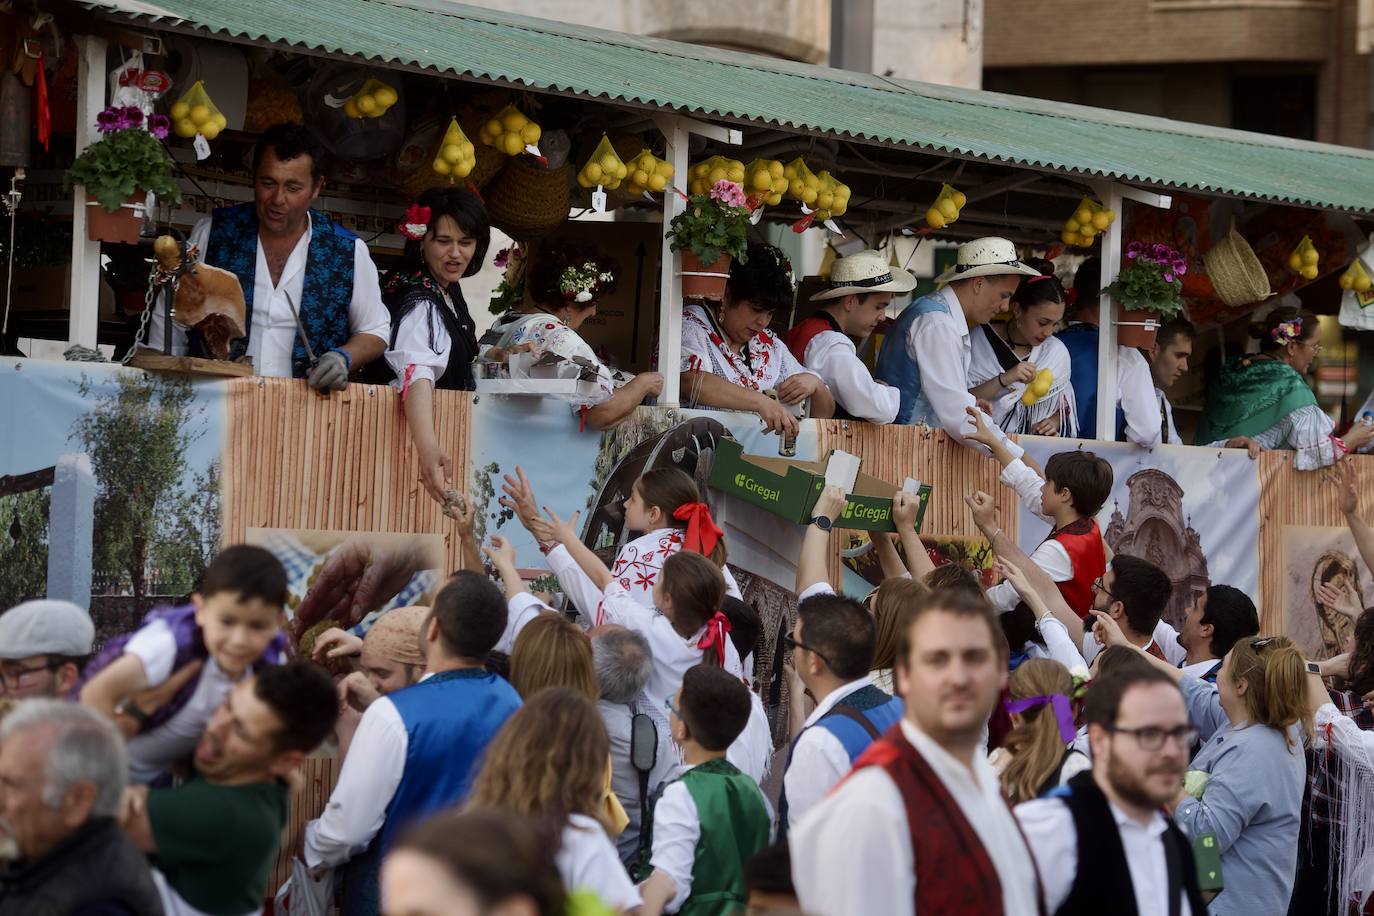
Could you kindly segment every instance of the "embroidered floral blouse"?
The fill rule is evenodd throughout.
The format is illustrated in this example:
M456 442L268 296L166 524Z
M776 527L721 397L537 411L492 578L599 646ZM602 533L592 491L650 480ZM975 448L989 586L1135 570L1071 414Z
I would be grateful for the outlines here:
M680 372L699 370L717 375L737 385L759 391L771 390L791 376L802 373L816 375L803 366L773 333L764 331L754 336L738 355L731 349L702 306L693 304L686 307L683 314L681 351L682 357Z

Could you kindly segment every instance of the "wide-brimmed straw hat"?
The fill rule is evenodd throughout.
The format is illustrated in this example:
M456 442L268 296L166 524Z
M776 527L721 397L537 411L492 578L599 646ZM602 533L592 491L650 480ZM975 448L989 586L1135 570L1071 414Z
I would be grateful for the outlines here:
M1020 261L1013 243L1005 239L997 237L985 237L965 243L959 247L955 265L936 278L937 285L959 280L987 276L1007 275L1040 276L1040 272Z
M900 268L890 266L886 257L878 251L867 249L837 260L832 264L828 288L812 296L811 301L839 298L851 294L864 294L885 292L900 293L908 292L915 288L917 281L910 273Z

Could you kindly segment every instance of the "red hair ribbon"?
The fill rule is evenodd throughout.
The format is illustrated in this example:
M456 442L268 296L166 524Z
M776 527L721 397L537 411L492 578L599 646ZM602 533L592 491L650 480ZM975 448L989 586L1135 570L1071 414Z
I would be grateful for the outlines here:
M687 522L684 544L685 549L709 556L715 549L723 535L723 531L719 528L711 517L709 508L705 502L693 502L680 505L673 512L673 519Z
M728 618L721 611L717 611L706 623L704 632L696 647L705 651L715 648L718 664L723 666L725 658L725 648L728 635L732 631L732 626Z

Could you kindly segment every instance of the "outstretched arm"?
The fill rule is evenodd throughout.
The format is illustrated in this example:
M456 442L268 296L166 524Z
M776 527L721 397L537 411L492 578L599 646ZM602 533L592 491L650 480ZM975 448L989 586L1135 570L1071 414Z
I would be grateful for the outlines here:
M920 506L920 495L902 491L898 491L893 498L893 519L895 528L906 558L906 567L913 579L921 580L934 569L934 565L921 542L916 529L916 520Z
M505 538L499 535L492 535L489 546L482 547L482 551L491 561L502 581L508 601L521 593L528 592L528 588L518 572L515 562L515 553L513 545Z
M814 524L808 524L804 536L797 567L795 586L798 595L817 583L828 582L827 562L831 533ZM843 509L846 499L844 492L839 487L827 486L823 490L813 510L813 517L827 517L833 523Z
M548 521L541 520L531 529L542 542L553 540L562 544L581 569L592 581L596 588L604 590L614 579L610 571L594 552L583 543L575 530L580 513L575 513L570 521L564 522L549 507L543 507Z
M1330 478L1339 486L1340 507L1350 529L1363 562L1367 569L1374 571L1374 529L1358 515L1358 495L1356 470L1352 461L1346 459L1336 463L1334 477Z
M992 498L987 494L979 491L965 497L976 524L988 539L998 557L1008 562L1022 573L1022 586L1012 579L1012 584L1034 610L1036 606L1021 589L1023 585L1035 594L1041 607L1064 625L1075 645L1082 645L1083 623L1064 600L1056 583L998 526Z

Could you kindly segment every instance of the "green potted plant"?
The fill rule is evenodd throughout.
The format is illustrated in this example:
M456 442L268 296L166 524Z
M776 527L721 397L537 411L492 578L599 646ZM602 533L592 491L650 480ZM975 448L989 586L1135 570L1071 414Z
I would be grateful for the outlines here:
M167 203L179 203L181 195L172 173L172 164L160 142L167 134L171 122L165 115L157 114L146 117L137 107L111 107L97 115L97 129L104 135L84 150L65 173L64 186L69 192L74 185L84 185L87 194L88 236L94 241L137 243L148 192Z
M1117 342L1123 346L1147 348L1154 346L1159 325L1183 313L1182 278L1187 272L1187 262L1179 252L1161 243L1148 244L1133 240L1126 249L1127 263L1106 290L1120 306L1117 318Z
M753 208L738 183L721 179L706 193L689 196L686 210L671 221L668 234L672 250L682 252L681 282L683 298L720 300L723 296L732 260L745 261L747 246L747 232Z

